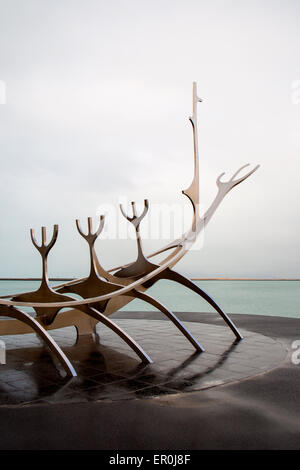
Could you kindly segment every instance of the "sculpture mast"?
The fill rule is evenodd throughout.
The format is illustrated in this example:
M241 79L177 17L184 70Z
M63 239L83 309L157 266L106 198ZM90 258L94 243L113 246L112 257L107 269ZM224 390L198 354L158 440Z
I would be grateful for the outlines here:
M197 108L198 102L202 102L202 99L198 97L197 92L197 86L196 82L193 82L193 114L189 119L192 125L193 129L194 158L194 176L191 185L187 189L182 191L190 200L193 206L194 216L193 221L193 225L192 230L196 232L196 223L199 216L199 164L198 141L198 127Z

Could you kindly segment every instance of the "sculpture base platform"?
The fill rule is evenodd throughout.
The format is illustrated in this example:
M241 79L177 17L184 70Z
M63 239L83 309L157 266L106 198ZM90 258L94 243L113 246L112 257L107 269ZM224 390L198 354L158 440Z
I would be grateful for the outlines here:
M139 362L133 352L115 335L109 330L98 324L96 337L82 336L76 344L76 330L72 327L51 331L52 335L70 359L77 371L78 377L71 379L63 378L63 372L53 367L53 359L47 349L40 342L36 335L32 334L0 337L6 342L7 356L7 363L0 366L0 405L24 405L77 402L129 400L143 398L157 397L168 394L187 393L245 379L268 371L276 367L286 358L287 352L282 343L269 337L242 329L244 339L236 343L229 328L203 323L187 322L185 323L195 337L199 339L205 348L205 353L195 353L190 345L171 323L162 320L128 319L119 319L115 321L135 338L150 355L155 362L149 366Z

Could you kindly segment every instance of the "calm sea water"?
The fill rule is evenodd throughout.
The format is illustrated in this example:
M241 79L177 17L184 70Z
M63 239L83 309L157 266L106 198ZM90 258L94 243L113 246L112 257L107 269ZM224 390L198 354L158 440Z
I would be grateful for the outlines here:
M201 288L211 295L218 304L228 313L234 313L264 315L291 317L300 317L300 281L225 281L209 280L196 282ZM174 311L203 312L209 312L213 310L207 303L194 293L174 283L167 281L162 281L147 291L147 292L159 300ZM0 281L0 295L4 295L28 291L36 289L39 285L39 281ZM153 310L153 307L139 300L134 300L124 308L124 310L131 311ZM51 285L58 285L57 281Z

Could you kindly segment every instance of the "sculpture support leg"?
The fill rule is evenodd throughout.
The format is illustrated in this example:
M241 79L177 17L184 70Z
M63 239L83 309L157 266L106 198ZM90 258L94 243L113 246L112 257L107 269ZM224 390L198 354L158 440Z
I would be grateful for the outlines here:
M204 291L192 281L184 276L168 268L160 275L160 279L166 279L174 281L179 283L190 289L199 295L207 301L220 315L233 332L238 340L244 339L243 337L237 328L232 321L227 315L211 297Z
M116 324L107 317L93 307L88 306L84 311L86 313L97 320L102 323L113 331L127 343L136 353L141 359L145 363L150 364L153 362L152 360L141 347L138 343L133 340L129 335Z
M53 339L41 325L32 317L28 314L22 311L15 308L7 307L2 307L1 310L4 309L4 310L0 312L0 316L6 316L14 318L26 324L32 328L43 340L62 365L66 372L68 376L74 377L78 376L77 375L76 371L67 357L61 349Z
M155 307L168 317L183 334L191 343L195 348L198 351L204 352L204 348L202 346L191 334L188 330L177 317L174 313L168 310L165 306L155 299L147 294L136 290L134 290L129 294L126 295L131 295L153 305Z

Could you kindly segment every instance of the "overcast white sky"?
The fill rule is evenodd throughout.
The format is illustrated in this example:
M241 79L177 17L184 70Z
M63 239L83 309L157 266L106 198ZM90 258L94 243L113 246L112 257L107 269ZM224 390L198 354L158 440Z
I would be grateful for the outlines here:
M199 95L205 100L199 106L199 137L202 205L208 207L216 192L215 179L224 170L228 175L245 163L262 164L258 172L228 195L207 228L202 249L188 254L176 267L190 276L209 277L300 277L300 213L299 209L300 149L300 38L300 2L296 0L151 0L111 0L0 0L0 78L6 85L6 104L0 104L1 179L0 190L1 212L0 239L1 255L0 276L40 276L40 259L30 240L29 229L46 225L49 232L54 222L60 225L59 239L49 258L49 275L60 276L84 275L88 268L87 246L76 232L74 219L97 215L100 204L112 204L116 209L120 198L139 201L147 197L153 206L163 202L187 205L181 191L191 182L193 159L192 135L190 123L192 82L197 80ZM105 266L109 267L134 259L135 241L102 240L97 242L97 251ZM165 240L145 240L146 251L164 244Z

